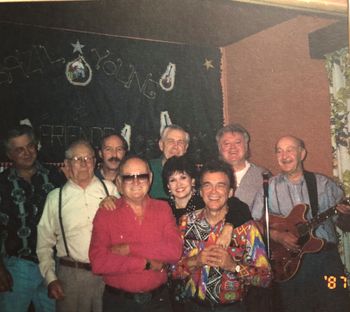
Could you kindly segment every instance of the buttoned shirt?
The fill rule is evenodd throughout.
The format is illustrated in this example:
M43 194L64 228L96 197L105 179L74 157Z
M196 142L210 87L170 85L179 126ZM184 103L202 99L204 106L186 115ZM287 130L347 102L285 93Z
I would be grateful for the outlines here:
M291 182L285 174L280 174L270 179L269 188L269 209L271 213L284 216L288 216L294 207L299 204L310 204L309 194L304 176L296 183ZM315 174L317 186L318 204L318 214L324 212L328 209L336 205L343 198L344 194L341 188L336 183L326 176L319 174ZM329 218L317 227L315 233L317 237L324 239L329 242L336 243L337 241L334 222L334 218ZM263 216L263 194L261 192L255 202L253 209L253 215L257 216L258 218ZM312 219L312 212L309 208L305 217L309 220Z
M161 261L165 264L170 263L174 263L180 258L182 250L182 241L169 205L165 201L157 200L147 197L144 204L144 214L142 222L139 221L129 204L122 198L116 201L116 209L112 210L100 209L96 215L90 249L90 256L92 268L94 273L103 275L106 284L133 293L149 291L155 289L167 281L167 274L166 270L159 271L145 270L146 259L152 259ZM129 244L130 253L126 256L113 253L110 248L114 244Z
M71 180L66 183L62 190L62 221L70 256L73 259L80 262L89 263L88 252L91 238L92 228L92 223L101 200L107 196L104 188L101 182L98 178L94 177L86 188L82 188ZM55 271L55 263L53 255L53 247L56 247L58 257L62 257L67 256L59 221L59 189L56 189L49 193L47 198L42 216L38 225L38 231L37 252L40 263L39 264L40 269L48 284L57 278ZM104 181L110 195L117 195L116 185L109 181Z
M37 229L37 225L41 217L47 194L56 187L62 185L66 179L55 167L46 167L37 162L35 163L36 171L29 182L18 175L17 170L13 167L6 170L0 175L0 255L6 255L20 257L24 256L37 262L36 253Z
M187 294L191 297L215 303L227 304L242 300L245 293L245 286L250 285L264 287L268 286L272 279L270 266L266 256L265 247L261 236L253 220L249 221L233 229L231 245L226 249L239 266L239 270L235 272L227 271L220 268L205 266L197 268L191 272L188 267L188 262L191 257L196 255L209 245L215 243L223 228L225 221L223 220L212 226L205 220L204 209L182 216L179 227L181 231L184 241L184 246L183 257L174 268L173 276L176 278L183 278L187 279L186 290Z

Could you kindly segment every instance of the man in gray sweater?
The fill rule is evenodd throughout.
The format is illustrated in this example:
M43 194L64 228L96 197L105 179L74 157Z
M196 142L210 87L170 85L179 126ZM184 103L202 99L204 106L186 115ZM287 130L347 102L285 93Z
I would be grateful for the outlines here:
M249 155L249 147L250 137L248 132L245 128L238 124L229 124L220 129L219 130L216 135L216 139L220 158L231 166L234 172L236 179L236 189L235 196L248 205L251 211L256 194L261 190L263 183L263 173L268 171L264 168L258 166L248 161ZM252 218L256 219L253 213Z

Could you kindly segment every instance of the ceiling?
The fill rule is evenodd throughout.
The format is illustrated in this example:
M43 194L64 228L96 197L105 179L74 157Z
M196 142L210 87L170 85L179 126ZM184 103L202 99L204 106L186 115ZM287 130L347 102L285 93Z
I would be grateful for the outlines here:
M206 45L222 47L241 40L253 34L302 14L321 16L339 20L342 28L345 22L342 39L347 38L346 14L334 14L304 11L251 3L238 2L230 0L101 0L97 1L40 3L0 3L0 22L21 23L46 27L61 28L78 31L100 33L115 36L120 36L199 45ZM319 38L326 41L330 40L319 35L314 40L317 47ZM331 46L324 49L334 48L334 41ZM332 33L332 28L328 33Z

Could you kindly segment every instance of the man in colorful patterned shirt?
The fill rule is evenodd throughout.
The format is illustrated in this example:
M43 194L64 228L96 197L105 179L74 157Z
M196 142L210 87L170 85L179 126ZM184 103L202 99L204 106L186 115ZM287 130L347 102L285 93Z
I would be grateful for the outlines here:
M46 196L52 189L64 183L65 177L52 167L45 167L37 161L37 142L32 128L26 125L21 125L9 130L4 142L7 155L14 165L0 174L0 298L0 310L4 312L27 311L31 300L37 312L49 312L54 311L54 301L47 297L47 287L39 269L36 251L37 231L37 225L42 214Z
M229 247L225 249L214 243L221 232L225 223L225 219L228 209L227 200L233 195L234 177L231 169L226 163L219 161L213 161L204 165L199 179L201 186L200 191L205 203L205 208L186 215L180 220L180 228L184 241L184 250L182 258L175 268L174 278L187 278L186 290L191 300L185 304L186 311L233 311L246 311L242 302L248 285L267 287L271 280L271 270L266 256L264 242L253 220L242 224L235 224L232 236L232 241Z

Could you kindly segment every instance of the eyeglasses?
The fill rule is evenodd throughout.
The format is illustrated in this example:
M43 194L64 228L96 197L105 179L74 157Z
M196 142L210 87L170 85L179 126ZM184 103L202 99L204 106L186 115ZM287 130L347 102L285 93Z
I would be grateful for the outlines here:
M74 163L79 163L81 164L85 162L85 163L89 164L93 163L93 162L95 158L94 156L75 156L69 159Z
M34 142L31 142L25 146L16 147L12 149L12 152L17 155L23 154L25 152L32 152L36 150L37 146Z
M122 182L125 183L129 184L133 183L136 179L140 182L138 183L144 183L148 181L149 181L150 174L148 173L143 173L143 174L125 175L121 175Z

